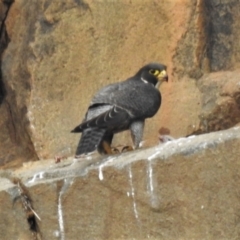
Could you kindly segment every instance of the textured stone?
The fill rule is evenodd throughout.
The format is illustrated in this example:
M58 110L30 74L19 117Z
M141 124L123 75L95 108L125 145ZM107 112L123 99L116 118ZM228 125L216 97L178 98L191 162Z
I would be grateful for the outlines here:
M56 0L40 1L18 0L12 4L5 22L7 35L10 41L2 57L1 65L4 88L7 94L1 107L2 114L1 127L5 129L0 135L0 140L3 139L0 149L4 154L0 155L2 165L9 162L13 165L32 159L46 159L57 155L66 156L73 155L80 135L70 134L70 130L78 124L84 116L86 109L93 94L104 85L122 80L132 75L144 64L150 61L157 61L165 63L168 67L169 83L162 86L161 90L163 98L163 102L160 110L154 118L147 121L144 138L148 145L153 145L158 140L158 129L163 128L167 129L173 137L185 136L195 130L188 130L202 124L202 118L198 118L206 111L200 101L209 93L203 91L198 82L202 81L210 71L227 70L233 70L239 68L239 27L238 14L239 0L217 1L193 0L156 2L140 1L78 1L70 0L62 2ZM131 144L128 133L121 134L115 139L114 144ZM223 123L218 122L220 127L211 129L224 129L233 125L225 123L230 119L225 119ZM232 107L232 102L227 100L224 104L227 109ZM234 116L234 122L238 121L238 117ZM227 112L223 117L229 118Z
M28 151L24 151L23 146L20 141L17 141L17 133L15 127L16 122L13 120L13 116L11 106L8 101L3 101L7 94L6 88L2 74L2 66L0 69L0 117L1 115L0 122L0 130L1 128L0 135L0 165L5 165L9 163L8 167L18 165L23 161L30 158L32 159L33 155L28 153ZM6 28L6 21L9 10L13 2L12 0L6 1L8 0L2 0L0 3L0 56L2 60L2 56L3 52L6 48L10 40Z
M232 68L238 64L239 60L238 52L240 46L238 42L239 36L239 22L234 22L238 15L239 17L239 12L240 2L232 0L224 1L219 1L212 0L208 1L205 1L205 8L207 17L206 32L208 36L207 47L207 55L210 60L210 68L212 71L227 70Z
M209 134L202 134L231 127L240 123L240 87L239 83L240 49L239 0L193 0L143 1L41 0L37 1L23 0L0 0L0 54L1 58L0 87L0 165L7 170L0 170L0 239L174 239L239 239L239 181L240 133L237 127ZM70 134L70 130L80 122L95 91L104 85L122 80L134 74L141 66L150 61L158 61L168 65L169 83L161 86L163 102L160 110L154 118L147 120L144 137L145 147L156 146L114 156L100 157L97 153L86 159L73 162L72 157L64 159L57 165L53 159L55 155L68 156L73 154L80 136ZM202 135L178 139L156 147L159 132L169 134L176 138L192 134ZM127 132L115 138L114 144L130 144ZM27 188L22 188L15 178L19 179ZM31 213L31 208L38 214ZM38 159L49 159L31 162Z
M195 125L195 129L192 134L201 133L215 131L226 129L232 127L240 122L240 70L229 72L222 72L212 73L201 78L198 82L198 86L200 91L202 92L201 109L199 116L200 121L199 125Z
M238 239L240 235L238 213L240 208L238 187L240 183L239 164L240 151L238 146L240 141L240 127L227 130L193 137L179 139L151 148L136 151L102 159L93 155L92 159L74 162L70 158L56 165L53 160L26 163L23 167L14 171L1 171L0 197L1 203L0 231L1 236L6 236L10 239L19 239L18 236L28 236L26 217L20 203L16 202L12 209L11 202L18 188L6 178L19 177L27 187L32 199L32 206L41 219L38 223L43 239L175 239ZM4 227L6 222L11 222L11 228Z
M156 3L121 1L123 2L79 1L67 1L63 3L58 1L36 1L29 4L27 0L20 0L13 3L6 24L11 41L3 57L2 65L4 82L8 93L7 98L11 111L18 143L27 151L32 153L32 157L36 156L41 159L52 157L57 154L62 155L73 154L78 141L79 135L70 134L70 130L82 120L92 95L101 87L106 84L122 80L132 75L144 64L150 61L158 61L169 65L169 74L172 75L171 56L184 29L184 23L187 19L191 6L186 8L187 1L174 3L170 1L160 4ZM157 139L159 124L159 114L153 121L147 124L145 139ZM120 139L121 144L131 143L126 133Z

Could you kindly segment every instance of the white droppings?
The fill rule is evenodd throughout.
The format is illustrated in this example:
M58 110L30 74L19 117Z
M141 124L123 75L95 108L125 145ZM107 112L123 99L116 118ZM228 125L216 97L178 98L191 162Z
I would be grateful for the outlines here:
M147 191L150 198L151 207L156 208L159 206L159 196L157 196L154 190L155 190L155 186L156 184L154 180L153 171L152 161L148 161L147 164Z
M129 176L129 180L131 191L130 193L132 197L133 203L134 214L137 221L138 219L139 221L139 217L136 204L135 195L135 190L133 186L133 178L132 173L131 166L130 164L128 168Z
M182 137L180 138L179 138L175 140L174 141L175 142L180 142L185 140L187 139ZM173 142L173 141L172 141L172 142Z
M39 179L43 179L44 177L44 172L43 171L35 174L34 175L32 179L27 182L29 183L34 183L35 181Z
M103 181L102 180L104 179L103 172L102 171L103 167L107 166L109 164L110 165L113 160L117 158L115 157L110 156L110 157L107 158L107 161L101 164L98 169L99 169L99 180Z
M204 209L204 205L203 206L202 204L201 209Z
M60 237L60 232L57 230L53 232L53 235L56 237Z
M148 158L149 162L150 161L156 157L160 152L161 151L157 151L157 152L153 154L149 157ZM170 143L170 142L169 141L169 143ZM166 142L166 144L167 144L167 143Z
M100 165L99 168L99 180L102 181L104 179L102 169L104 165Z
M128 191L127 194L128 198L130 195L130 193Z
M148 174L148 188L150 192L151 196L153 193L153 189L154 191L153 184L153 172L152 165L151 161L148 161L148 169L147 174L148 172L147 176Z
M62 187L60 193L59 191L58 202L58 217L59 229L60 239L63 240L65 239L64 221L63 216L62 198L63 194L67 191L70 185L72 185L74 181L73 178L67 178L69 179L64 179L64 183Z
M196 136L196 135L192 135L187 138L190 139L197 137Z
M141 141L139 145L140 148L144 146L143 145L145 144L145 141Z
M65 239L64 225L63 216L62 199L61 201L62 195L61 191L59 194L58 201L58 217L59 227L60 233L59 231L60 239L63 240Z
M207 148L207 143L205 142L206 143L202 143L202 146L204 149Z

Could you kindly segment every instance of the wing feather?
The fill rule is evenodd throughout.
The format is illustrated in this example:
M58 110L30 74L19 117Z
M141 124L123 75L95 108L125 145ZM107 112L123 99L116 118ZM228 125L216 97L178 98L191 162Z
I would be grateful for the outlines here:
M77 132L81 132L85 129L90 128L96 128L100 129L101 128L108 129L112 129L116 128L120 125L124 125L130 122L131 118L132 118L129 112L125 109L117 106L113 106L111 109L99 115L98 116L86 121L79 125L74 129L71 131L75 133Z

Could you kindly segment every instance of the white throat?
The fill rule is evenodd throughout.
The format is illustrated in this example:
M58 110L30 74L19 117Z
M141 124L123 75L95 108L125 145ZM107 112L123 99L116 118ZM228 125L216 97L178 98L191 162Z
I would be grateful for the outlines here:
M159 80L155 86L155 88L159 89L158 88L160 87L161 83Z

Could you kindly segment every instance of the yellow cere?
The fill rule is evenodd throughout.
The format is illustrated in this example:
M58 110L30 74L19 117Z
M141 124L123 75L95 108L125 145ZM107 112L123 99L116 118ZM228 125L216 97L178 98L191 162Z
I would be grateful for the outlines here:
M159 78L160 77L166 77L167 74L165 70L161 71Z

